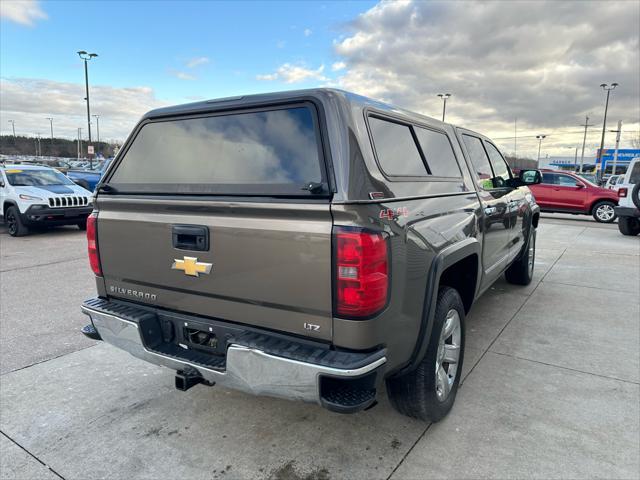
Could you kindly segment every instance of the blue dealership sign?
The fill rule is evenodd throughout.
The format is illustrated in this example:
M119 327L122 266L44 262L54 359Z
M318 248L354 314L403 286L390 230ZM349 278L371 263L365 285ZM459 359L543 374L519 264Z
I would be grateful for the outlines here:
M618 164L628 164L633 158L640 157L640 149L618 149L618 158L617 160ZM602 160L605 165L612 164L614 160L615 149L602 149ZM598 163L599 154L600 150L598 148L598 153L596 161Z

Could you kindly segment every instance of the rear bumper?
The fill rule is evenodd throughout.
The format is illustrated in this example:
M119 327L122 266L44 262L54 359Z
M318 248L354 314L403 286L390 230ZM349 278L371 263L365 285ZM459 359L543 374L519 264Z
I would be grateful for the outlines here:
M615 212L617 216L622 217L633 217L640 218L640 209L629 207L623 207L618 206L614 207L614 212Z
M21 219L24 224L29 225L66 225L75 224L87 218L93 210L93 206L81 207L67 207L53 208L43 205L32 205L25 213L21 214Z
M151 309L137 309L136 305L125 302L114 302L98 298L84 302L82 312L89 316L101 339L143 360L178 371L195 369L205 381L256 395L262 395L317 403L331 410L348 413L368 407L375 401L375 386L380 378L381 369L386 362L385 349L366 353L337 352L333 350L309 347L293 338L288 341L280 335L276 337L246 331L230 339L223 359L216 362L208 361L202 353L188 354L189 348L166 348L169 344L151 346L145 336L158 321L159 316Z

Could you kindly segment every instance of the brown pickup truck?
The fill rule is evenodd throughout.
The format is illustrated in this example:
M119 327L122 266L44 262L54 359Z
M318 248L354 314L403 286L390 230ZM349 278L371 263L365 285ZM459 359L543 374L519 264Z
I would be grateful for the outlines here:
M176 370L176 387L185 390L197 384L217 384L251 393L314 402L336 412L355 412L373 406L383 381L394 407L406 415L436 421L448 413L456 396L464 354L465 318L475 299L503 274L513 283L527 285L532 279L539 209L527 185L541 182L538 170L524 170L515 178L495 144L479 134L340 90L316 89L221 99L155 110L143 116L98 186L87 230L90 261L96 280L98 297L86 301L81 308L92 320L82 331L92 338L101 339L140 358Z

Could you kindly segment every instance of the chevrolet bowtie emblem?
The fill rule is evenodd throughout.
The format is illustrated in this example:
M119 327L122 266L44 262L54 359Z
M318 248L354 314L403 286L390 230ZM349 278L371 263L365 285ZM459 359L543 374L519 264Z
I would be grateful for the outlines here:
M198 277L200 273L209 274L212 268L212 264L210 263L198 262L196 257L189 257L185 256L182 260L180 259L175 259L173 263L171 268L174 269L183 271L186 275Z

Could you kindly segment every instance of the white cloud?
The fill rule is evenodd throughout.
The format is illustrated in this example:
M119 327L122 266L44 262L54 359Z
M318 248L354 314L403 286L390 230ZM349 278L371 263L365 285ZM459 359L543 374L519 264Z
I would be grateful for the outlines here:
M210 63L210 59L208 57L202 56L200 57L196 57L191 59L186 62L186 66L189 68L194 68L198 66Z
M334 71L338 71L342 70L346 68L346 63L342 62L337 62L333 63L331 68L333 72Z
M42 9L38 1L36 0L2 0L0 3L0 17L26 26L34 26L37 20L43 20L48 18L47 14Z
M327 81L328 79L322 74L324 70L324 64L314 70L301 65L294 65L287 63L285 63L278 68L275 72L268 74L256 75L258 80L268 81L281 80L285 83L291 84L303 82L308 80Z
M182 71L170 70L169 73L173 76L181 80L187 80L191 81L192 80L196 80L195 76Z
M86 109L84 84L60 82L49 80L22 78L0 78L0 125L6 134L9 119L15 120L17 135L34 135L39 132L45 135L49 130L49 123L45 117L54 117L54 134L60 137L75 138L78 126L82 128L83 134L86 138ZM95 85L91 87L91 113L100 115L100 134L102 139L123 141L143 113L166 104L156 97L153 90L148 87L115 88L108 86Z
M550 133L544 143L562 148L582 143L579 125L591 111L591 122L601 125L604 95L598 84L616 82L620 84L612 96L608 119L611 126L620 118L629 130L638 130L640 88L639 39L640 10L638 2L501 2L382 2L358 17L351 25L351 34L335 42L335 50L348 66L338 81L343 88L391 102L439 118L443 103L435 94L448 91L454 95L447 103L447 120L499 137L513 136L513 121L517 116L520 134ZM521 147L531 154L536 153L537 141L523 138ZM598 143L597 125L587 142Z
M286 42L283 40L278 40L276 43L276 47L279 49L281 49L285 47L286 46Z
M309 37L313 33L311 29L307 28L303 31L305 37Z

